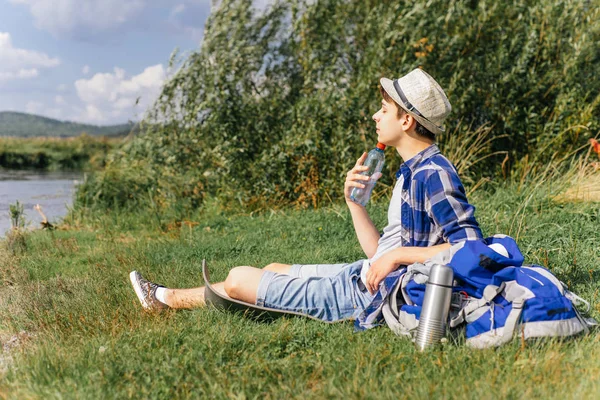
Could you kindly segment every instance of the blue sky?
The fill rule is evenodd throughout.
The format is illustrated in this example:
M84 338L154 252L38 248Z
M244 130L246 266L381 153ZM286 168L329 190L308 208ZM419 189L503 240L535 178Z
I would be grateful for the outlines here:
M170 54L177 47L183 52L199 49L203 28L211 8L211 0L0 0L0 111L22 111L64 120L105 125L137 120L156 97L168 73L166 69ZM135 107L135 101L139 96L141 101Z

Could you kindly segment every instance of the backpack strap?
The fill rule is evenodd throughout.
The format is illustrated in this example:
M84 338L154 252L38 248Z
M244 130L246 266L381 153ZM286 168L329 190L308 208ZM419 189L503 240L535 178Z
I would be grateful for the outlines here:
M565 297L571 301L574 306L578 306L583 304L586 308L586 313L589 313L590 309L590 303L574 293L570 291L564 285L564 293Z
M492 302L495 297L503 291L505 286L505 282L502 282L500 286L493 285L489 285L485 287L482 299L474 299L470 300L466 306L460 310L457 316L453 318L450 322L450 327L453 328L459 325L465 321L467 316L477 309L478 309Z
M574 310L584 329L584 333L587 335L589 333L589 329L598 325L598 323L595 319L591 318L587 318L583 317L577 307L577 306L584 305L586 309L585 313L589 313L590 309L590 303L574 293L568 290L567 286L561 281L562 286L563 284L564 296L571 301Z
M505 321L502 338L502 343L506 343L512 339L514 332L519 321L526 301L523 297L512 301L512 309Z
M402 288L402 283L407 274L405 273L400 277L399 281L386 298L383 303L382 312L386 323L391 330L397 335L411 336L411 327L401 322L400 312L401 302L398 301L398 295Z
M577 317L581 323L584 328L584 332L587 336L591 327L594 327L598 325L598 323L595 319L591 318L587 318L583 317L577 307L582 304L586 306L586 312L589 313L590 308L590 304L586 301L574 293L569 291L570 290L565 289L565 297L571 301L572 305Z
M401 305L398 302L398 293L401 289L403 279L405 275L400 277L399 281L395 287L391 291L385 300L384 304L384 308L387 308L386 312L387 311L393 320L397 320L399 311ZM384 315L385 317L385 311ZM387 322L387 317L386 320Z

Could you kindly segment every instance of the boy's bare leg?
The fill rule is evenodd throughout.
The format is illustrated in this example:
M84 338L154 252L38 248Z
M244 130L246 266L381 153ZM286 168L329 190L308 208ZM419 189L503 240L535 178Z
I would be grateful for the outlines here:
M205 286L185 289L166 289L165 296L165 302L170 308L181 309L187 309L201 307L205 306ZM219 282L211 285L214 290L223 295L227 295L224 289L224 282Z
M282 274L289 274L290 269L291 265L287 264L277 263L271 263L263 268L263 269Z
M226 296L254 304L256 303L256 294L260 280L264 270L272 271L278 273L285 274L289 273L291 265L278 263L272 263L261 269L246 266L233 268L230 272L225 282L220 282L212 284L212 288L219 293ZM185 289L167 289L165 293L165 302L169 307L177 309L188 309L206 306L205 297L205 287Z

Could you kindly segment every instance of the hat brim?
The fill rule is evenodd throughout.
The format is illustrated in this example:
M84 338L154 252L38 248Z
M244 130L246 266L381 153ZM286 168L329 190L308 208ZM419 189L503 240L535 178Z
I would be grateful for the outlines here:
M418 121L422 125L431 132L435 134L440 134L445 132L445 129L436 125L424 118L419 116L412 112L408 110L406 105L400 98L394 87L393 81L388 78L381 78L380 83L385 92L410 115Z

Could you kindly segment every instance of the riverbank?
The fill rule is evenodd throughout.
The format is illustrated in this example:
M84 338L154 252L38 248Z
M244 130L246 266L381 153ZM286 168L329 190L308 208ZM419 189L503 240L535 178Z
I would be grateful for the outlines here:
M22 138L0 137L0 169L15 170L28 170L47 171L82 170L89 171L102 169L106 162L107 154L123 142L123 137L110 138L106 137L93 137L84 134L73 138Z
M45 216L53 225L66 215L73 202L76 185L83 180L84 174L79 172L56 172L21 170L0 170L0 239L10 229L9 206L19 201L24 206L24 216L27 223L27 229L34 229L39 227ZM34 210L34 206L39 204L44 217L38 211Z
M118 211L76 215L66 221L61 231L38 231L27 236L27 253L19 257L4 255L5 265L0 271L4 288L0 293L0 337L19 335L25 339L10 350L11 365L0 379L0 398L43 397L61 392L76 398L168 397L355 398L483 398L493 393L498 398L594 398L600 389L600 351L597 333L564 341L548 340L522 343L519 339L497 350L470 350L460 341L426 354L417 353L410 341L393 335L386 327L356 334L351 323L329 325L302 319L285 319L270 323L261 323L211 308L184 312L144 313L128 282L128 273L135 268L145 276L167 286L190 287L201 285L200 263L206 258L215 280L223 279L231 267L238 265L263 266L271 262L298 263L350 262L363 257L344 204L332 204L315 211L299 210L267 211L257 216L210 208L178 221L166 215ZM592 303L591 316L600 320L600 255L597 229L600 213L598 203L565 199L557 202L550 187L515 185L489 186L470 195L485 234L504 233L516 238L527 261L548 267L576 293ZM383 227L386 220L386 201L368 207L376 226Z

